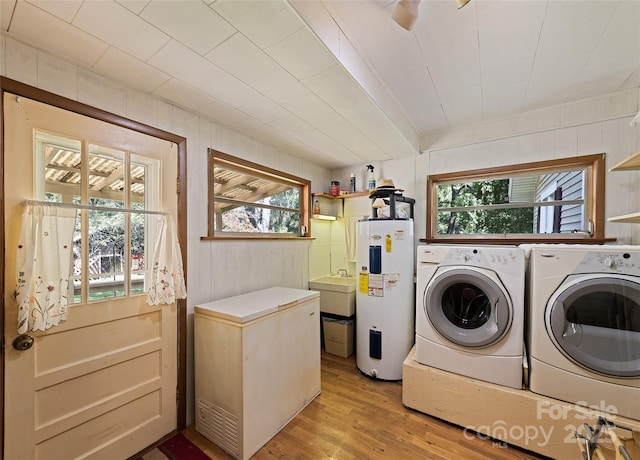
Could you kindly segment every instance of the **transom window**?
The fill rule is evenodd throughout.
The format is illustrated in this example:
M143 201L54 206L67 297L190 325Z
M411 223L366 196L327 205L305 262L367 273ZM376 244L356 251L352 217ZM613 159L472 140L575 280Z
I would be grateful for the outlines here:
M427 242L464 242L481 240L485 242L502 243L536 242L540 241L553 242L577 240L602 242L604 238L604 191L605 163L604 154L594 155L486 169L434 175L428 176L427 203Z
M308 235L309 221L310 181L223 153L209 148L209 230L206 238L286 238L303 237Z
M35 134L36 164L36 197L46 201L87 206L78 210L73 239L73 292L69 294L70 304L143 293L147 291L149 241L154 241L153 230L148 223L149 216L135 211L157 209L157 176L159 172L159 161L133 153L37 130Z

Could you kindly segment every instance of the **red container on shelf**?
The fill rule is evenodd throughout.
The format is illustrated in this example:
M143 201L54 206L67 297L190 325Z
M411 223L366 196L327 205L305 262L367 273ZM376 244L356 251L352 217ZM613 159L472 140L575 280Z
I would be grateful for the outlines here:
M331 181L331 183L330 192L332 196L339 196L340 194L340 182L338 181Z

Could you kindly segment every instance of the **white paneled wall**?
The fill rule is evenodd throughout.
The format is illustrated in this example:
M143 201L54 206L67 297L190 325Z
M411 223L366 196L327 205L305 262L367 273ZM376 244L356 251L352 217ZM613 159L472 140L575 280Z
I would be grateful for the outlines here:
M194 422L193 399L192 330L194 305L276 285L295 288L308 289L310 241L263 241L223 242L201 241L201 236L207 235L207 147L212 148L311 180L313 189L323 190L331 179L325 168L288 155L228 128L221 126L182 108L168 104L162 100L128 87L0 34L0 73L4 76L187 138L188 207L187 264L188 278L188 373L187 377L188 399L188 423Z
M314 239L309 248L309 261L310 265L309 272L309 279L313 280L331 274L331 251L332 227L333 221L323 220L312 220L312 235Z

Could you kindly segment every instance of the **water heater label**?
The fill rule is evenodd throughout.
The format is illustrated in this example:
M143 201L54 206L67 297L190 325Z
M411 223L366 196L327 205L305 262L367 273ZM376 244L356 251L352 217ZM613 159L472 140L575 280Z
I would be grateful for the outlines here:
M384 275L380 274L370 274L369 276L368 295L376 297L384 297Z
M362 294L368 295L368 283L369 285L368 276L368 272L364 271L361 271L359 275L359 292Z
M392 289L398 286L400 279L400 274L398 273L389 273L384 275L384 281L385 289Z

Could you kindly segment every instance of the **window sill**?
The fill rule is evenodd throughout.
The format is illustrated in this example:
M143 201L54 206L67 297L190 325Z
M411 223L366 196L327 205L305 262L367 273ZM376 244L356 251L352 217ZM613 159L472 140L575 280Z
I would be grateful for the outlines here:
M508 245L531 244L542 244L546 243L553 244L602 244L610 242L615 242L617 238L489 238L478 237L472 238L456 238L423 238L418 241L423 243L446 244L454 245L461 244L495 244Z
M314 240L314 237L306 236L303 237L299 236L289 236L285 237L269 236L201 236L200 239L202 241L228 241L232 240L267 241L279 240L277 241L290 240Z

